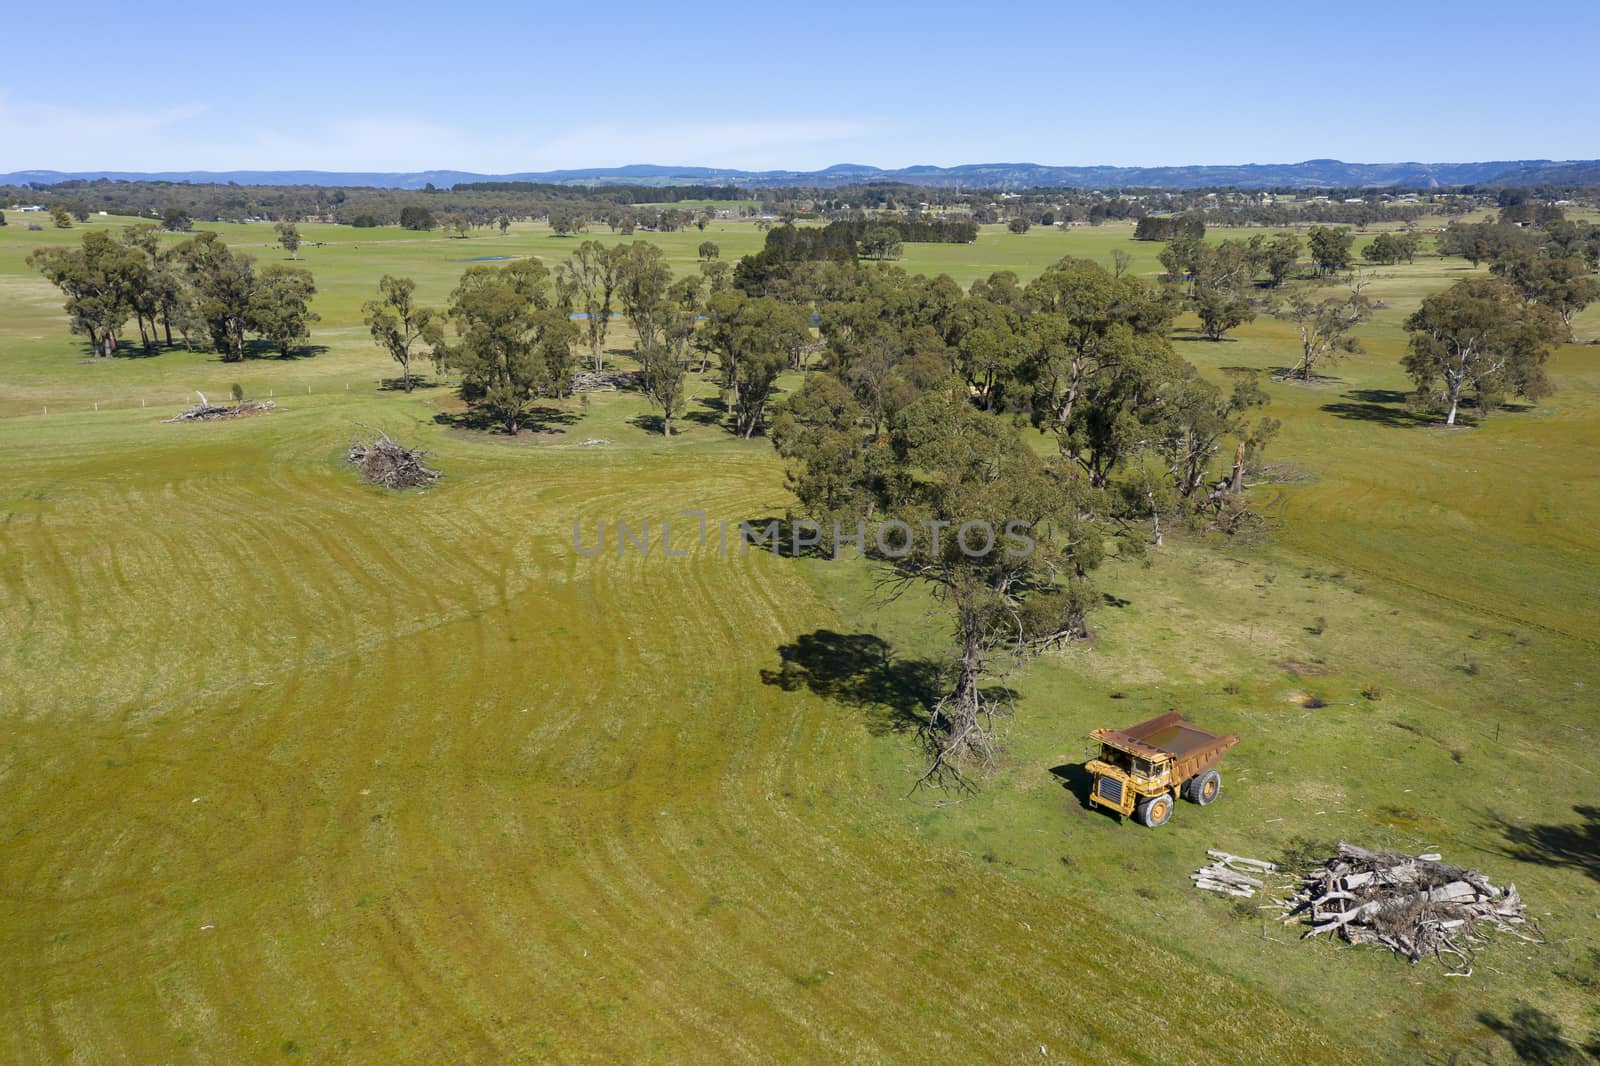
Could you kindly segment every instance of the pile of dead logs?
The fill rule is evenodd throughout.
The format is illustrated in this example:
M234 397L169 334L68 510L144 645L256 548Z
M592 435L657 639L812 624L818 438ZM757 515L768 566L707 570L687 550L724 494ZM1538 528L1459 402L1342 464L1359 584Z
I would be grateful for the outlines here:
M1503 932L1529 942L1543 942L1514 885L1501 889L1477 872L1445 864L1436 853L1417 856L1373 851L1341 843L1335 855L1289 872L1272 863L1210 849L1211 862L1190 876L1198 888L1249 900L1259 894L1270 901L1263 908L1281 911L1283 924L1309 924L1302 940L1326 933L1353 944L1382 946L1414 962L1431 956L1447 966L1451 976L1471 976L1476 950L1488 942L1488 932Z
M369 439L356 438L350 445L347 461L358 468L369 483L399 490L430 484L442 475L424 464L427 452L404 447L381 431Z
M570 390L574 393L606 391L616 391L620 389L631 389L637 387L637 375L632 372L598 372L587 370L578 370L573 373Z
M1190 876L1198 888L1244 898L1253 898L1257 891L1266 888L1261 876L1277 872L1277 866L1269 862L1237 856L1217 850L1208 850L1208 856L1214 861Z
M1534 943L1541 939L1513 927L1528 925L1524 906L1514 884L1501 889L1477 872L1441 863L1437 855L1415 856L1376 852L1341 843L1337 853L1305 874L1297 892L1286 901L1285 924L1302 920L1311 924L1303 939L1328 932L1350 943L1382 945L1414 962L1429 956L1451 966L1453 975L1470 976L1476 948L1487 942L1487 931L1500 931Z
M173 417L163 420L167 423L220 420L247 416L269 412L275 409L274 401L240 401L234 404L225 405L209 403L200 393L200 402L180 412Z

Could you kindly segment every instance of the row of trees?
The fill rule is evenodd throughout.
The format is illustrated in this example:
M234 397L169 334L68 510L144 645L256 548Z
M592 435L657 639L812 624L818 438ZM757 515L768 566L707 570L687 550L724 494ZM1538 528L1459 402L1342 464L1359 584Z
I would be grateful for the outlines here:
M886 547L867 537L861 548L891 566L901 582L927 584L950 609L956 633L947 691L928 719L933 774L961 774L963 766L988 759L993 743L992 721L1005 702L990 686L1001 660L1084 635L1095 598L1090 577L1113 540L1134 554L1161 537L1162 522L1180 514L1226 525L1242 513L1236 478L1217 479L1216 458L1239 444L1250 462L1270 438L1276 424L1255 414L1267 399L1251 374L1240 374L1225 388L1207 381L1173 350L1168 334L1177 305L1170 292L1082 259L1065 259L1025 286L1010 271L995 274L963 291L947 277L927 278L894 267L856 266L815 307L825 348L820 365L779 408L770 431L806 517L821 526L825 543L866 521L898 523L902 542ZM1033 550L971 553L972 541L1009 528L1028 529ZM1043 456L1024 439L1022 425L1030 423L1055 441L1054 455Z
M476 265L468 268L453 291L447 311L428 307L417 302L413 279L385 275L380 279L377 297L364 305L364 318L375 344L390 355L401 368L404 390L412 390L416 363L426 357L440 370L451 368L461 375L461 395L471 405L482 410L512 434L519 432L532 405L538 398L565 396L569 391L579 330L566 308L558 305L548 269L536 259L521 259L502 266ZM446 325L454 326L454 339L447 336Z
M1538 229L1503 223L1453 223L1438 235L1436 246L1440 254L1464 258L1474 265L1528 255L1543 255L1553 258L1573 258L1582 260L1590 272L1600 270L1600 227L1588 221L1557 219Z
M1409 264L1414 262L1416 255L1420 252L1423 239L1420 234L1413 232L1384 232L1376 236L1362 251L1362 257L1369 262L1379 265L1393 265L1403 261Z
M1541 230L1503 223L1453 224L1439 235L1437 245L1441 254L1462 256L1475 266L1488 262L1491 272L1508 283L1526 304L1544 307L1560 318L1570 338L1573 316L1600 297L1600 280L1593 275L1600 269L1600 226L1584 221L1547 218Z
M669 436L686 394L685 376L699 351L702 371L707 359L691 342L701 321L731 344L741 342L753 316L705 300L726 290L732 267L714 257L703 260L699 274L675 280L659 246L642 241L610 246L586 240L552 272L536 259L521 259L502 266L480 265L467 268L444 310L419 305L412 279L386 276L380 280L378 296L363 307L373 341L401 366L403 388L412 389L415 363L424 358L461 374L463 398L513 434L519 431L537 400L564 396L570 391L577 347L587 346L595 373L603 370L609 328L617 315L625 317L634 329L644 391L664 410L663 429ZM730 365L729 387L740 392L734 407L737 428L748 437L760 423L773 383L761 390L745 356L746 344Z
M1573 316L1600 298L1600 279L1593 273L1600 264L1600 231L1590 223L1566 221L1557 210L1523 212L1532 229L1508 223L1453 225L1440 235L1439 246L1442 253L1462 255L1475 265L1488 260L1492 276L1467 279L1428 297L1405 324L1411 334L1404 364L1415 385L1414 404L1444 415L1447 424L1455 425L1462 402L1470 398L1482 416L1512 397L1537 399L1551 391L1544 365L1555 346L1572 339Z
M417 339L461 372L468 401L487 405L511 429L528 398L565 390L573 348L586 343L597 369L603 365L607 325L617 313L633 325L643 391L661 412L664 433L680 415L690 374L716 374L736 432L747 438L765 429L789 467L789 484L826 544L856 543L906 584L926 584L950 611L955 637L945 692L929 713L930 774L960 776L993 752L993 720L1006 703L993 683L1006 660L1087 634L1094 572L1112 545L1134 556L1161 540L1164 524L1183 520L1234 531L1251 519L1241 477L1277 429L1255 375L1238 372L1223 386L1207 380L1175 352L1168 334L1182 302L1225 301L1283 285L1308 247L1323 276L1352 265L1347 231L1169 245L1169 273L1185 283L1159 286L1086 260L1064 259L1027 284L1004 271L962 289L953 282L859 260L818 230L782 233L770 242L762 269L735 272L707 254L698 275L674 279L655 246L583 244L550 274L534 262L469 269L446 312L457 339L443 338L443 317L420 316L390 290L368 310L375 336ZM1549 387L1541 369L1561 321L1546 295L1515 283L1507 269L1430 296L1405 324L1412 334L1406 364L1422 401L1437 404L1452 424L1464 396L1486 407L1512 394L1536 397ZM1356 347L1354 331L1372 310L1355 279L1345 290L1295 286L1275 310L1299 328L1302 373ZM1026 551L1007 551L993 537L1014 527L1025 531ZM898 530L892 544L858 533L868 521ZM1056 444L1044 455L1024 438L1029 423ZM787 370L803 374L799 388L782 398L776 383Z
M175 333L186 349L205 342L226 361L242 360L248 353L247 334L254 333L285 356L309 335L309 326L319 318L308 306L316 291L311 272L277 263L258 268L251 256L231 251L215 233L206 232L175 245L162 242L157 226L145 223L112 233L101 229L84 234L80 245L37 249L27 261L64 292L72 333L87 336L92 350L100 357L116 356L126 324L133 319L144 351L174 344Z
M541 213L529 214L508 210L495 210L487 205L438 212L423 204L409 204L400 208L397 218L368 211L335 218L359 228L369 228L396 222L404 228L419 231L442 229L464 238L476 229L497 228L503 234L514 220L543 218L557 236L572 236L585 232L595 225L605 224L611 232L630 236L637 230L675 232L693 225L702 230L718 216L714 208L694 210L671 208L597 208L580 204L557 203Z
M1198 213L1175 216L1165 216L1147 215L1139 219L1135 226L1133 239L1144 241L1171 241L1183 238L1202 241L1206 230L1204 216Z
M1349 267L1351 239L1347 231L1315 227L1306 241L1290 232L1223 240L1212 245L1186 235L1170 242L1160 255L1169 282L1182 284L1184 305L1197 314L1202 334L1215 342L1264 311L1294 324L1302 346L1296 372L1305 380L1312 380L1315 366L1360 348L1352 332L1371 315L1371 305L1355 285L1348 294L1327 296L1315 285L1286 286L1309 245L1316 279L1323 280L1338 266Z

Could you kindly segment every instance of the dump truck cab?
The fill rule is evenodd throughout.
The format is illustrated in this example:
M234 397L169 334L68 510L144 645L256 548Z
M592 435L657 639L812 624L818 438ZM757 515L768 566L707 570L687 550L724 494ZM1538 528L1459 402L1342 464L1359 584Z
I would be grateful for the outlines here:
M1165 823L1170 817L1179 794L1204 807L1219 795L1222 781L1215 765L1238 741L1238 734L1217 735L1194 726L1175 711L1122 730L1096 729L1090 733L1091 747L1086 767L1092 778L1090 804L1115 811L1122 816L1135 815L1142 823L1152 828Z

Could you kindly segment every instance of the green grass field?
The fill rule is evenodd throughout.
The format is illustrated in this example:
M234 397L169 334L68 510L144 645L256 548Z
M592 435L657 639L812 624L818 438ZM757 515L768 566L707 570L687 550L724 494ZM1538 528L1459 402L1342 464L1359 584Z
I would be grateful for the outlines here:
M912 664L945 646L943 617L919 599L876 600L867 566L692 548L687 558L577 554L574 523L592 546L597 521L678 519L686 507L731 521L783 513L789 501L772 447L693 420L670 442L643 429L644 400L621 392L561 404L550 434L513 443L436 423L459 405L447 387L381 391L394 368L368 341L358 310L384 272L416 277L421 298L441 303L470 258L535 254L553 263L579 242L531 225L469 239L306 225L300 258L318 281L316 354L231 365L180 352L94 363L67 332L58 294L22 263L33 246L79 239L82 229L28 233L13 214L0 236L0 1053L3 1061L963 1061L1208 1062L1512 1061L1519 1005L1581 1043L1600 1023L1581 977L1600 922L1596 716L1600 614L1600 347L1569 345L1555 359L1551 400L1451 434L1411 421L1400 401L1401 318L1465 268L1432 258L1391 270L1370 289L1386 305L1331 386L1269 385L1283 430L1270 455L1304 469L1308 479L1260 491L1281 527L1258 546L1172 539L1148 564L1108 563L1094 641L1040 659L1008 680L1022 694L999 767L974 798L909 791L918 756L895 722ZM1298 942L1293 931L1188 885L1208 846L1269 858L1295 837L1440 852L1521 889L1550 943L1496 942L1468 980L1373 952ZM1224 800L1154 832L1085 810L1071 771L1090 727L1127 724L1172 706L1245 739L1227 760ZM1030 276L1063 255L1131 250L1146 273L1159 249L1107 228L984 233L974 246L907 246L907 266L970 280L1000 268ZM363 424L428 447L447 476L431 491L394 496L362 486L340 459ZM1294 350L1285 325L1265 318L1216 345L1179 334L1180 351L1204 370L1285 366ZM162 425L197 389L223 396L234 381L280 410L230 424ZM730 259L761 246L749 223L650 236L682 270L708 238ZM271 228L219 226L227 241L272 261ZM838 696L848 665L873 675L866 701ZM862 665L830 651L877 645L894 651ZM786 656L812 684L772 684ZM1600 336L1596 308L1577 331Z

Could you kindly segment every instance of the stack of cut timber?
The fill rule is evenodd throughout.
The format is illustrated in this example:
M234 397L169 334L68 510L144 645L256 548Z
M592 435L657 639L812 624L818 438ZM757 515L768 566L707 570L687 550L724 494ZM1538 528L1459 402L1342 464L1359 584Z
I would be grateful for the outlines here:
M1258 875L1275 872L1277 867L1270 862L1233 855L1219 850L1208 850L1208 855L1213 862L1190 875L1198 888L1245 898L1252 898L1257 890L1264 889L1264 883Z
M1353 944L1378 944L1415 961L1431 956L1451 966L1456 975L1469 976L1476 948L1487 941L1485 931L1498 929L1532 942L1539 941L1512 928L1527 923L1523 904L1513 884L1501 890L1475 871L1455 867L1427 858L1372 851L1341 843L1336 856L1324 860L1303 877L1299 891L1287 902L1285 924L1303 919L1311 925L1304 938L1330 932Z

